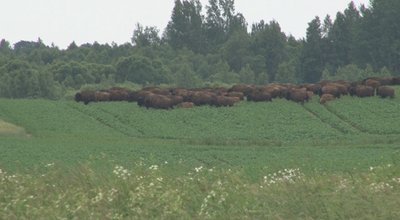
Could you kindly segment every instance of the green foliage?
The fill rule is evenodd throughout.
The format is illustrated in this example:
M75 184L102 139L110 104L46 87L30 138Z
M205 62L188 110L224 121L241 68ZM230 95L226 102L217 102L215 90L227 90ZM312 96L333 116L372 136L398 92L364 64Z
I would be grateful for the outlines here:
M118 82L129 81L140 84L144 85L150 83L154 83L158 84L166 81L166 72L161 62L157 60L150 60L149 58L142 56L132 56L130 57L122 58L117 62L116 67L116 78Z
M290 62L283 62L285 63L281 63L278 67L278 71L275 80L276 82L287 83L297 83L298 81L296 77L296 67L293 62L289 63Z
M398 164L386 164L361 171L355 170L347 173L327 174L315 172L307 175L299 168L286 168L274 171L262 170L256 180L249 180L241 169L210 168L202 166L190 166L190 172L175 176L168 173L172 168L169 163L152 164L139 159L134 165L124 166L115 162L110 162L101 170L93 168L93 159L87 164L73 167L67 170L52 162L40 166L37 171L26 173L11 173L0 168L0 206L1 210L0 219L24 219L28 218L41 219L53 218L102 219L295 219L299 218L308 219L398 219L400 215L397 211L400 201L398 196L400 189Z
M399 60L400 37L399 30L399 16L400 4L395 0L374 0L370 5L357 8L353 2L343 11L337 13L335 17L326 16L322 22L318 16L309 23L305 39L297 39L284 33L277 21L266 22L262 20L253 24L250 33L247 29L247 24L243 15L235 10L234 0L210 0L204 8L198 0L176 0L168 25L161 37L159 30L155 27L137 24L133 31L132 42L119 45L113 43L109 44L89 43L78 45L73 41L66 49L61 50L54 45L46 46L40 38L35 41L21 41L12 45L5 39L0 40L1 97L33 97L52 98L63 97L65 91L76 90L87 84L108 85L127 81L142 85L175 84L193 86L216 84L250 83L263 84L270 82L316 82L322 79L336 79L359 80L363 77L398 75L400 71ZM30 67L7 65L17 60L22 61Z
M364 70L360 68L353 64L350 64L343 67L338 68L337 72L333 74L331 74L327 68L324 71L322 75L322 79L329 80L341 80L356 81L360 81L368 77L375 77L373 76L382 77L390 76L392 75L388 69L384 67L381 71L375 72L374 72L372 68L369 64Z
M200 80L195 73L189 66L188 64L183 64L178 67L178 70L176 74L175 84L179 87L190 88L194 88L199 86L200 84Z
M251 69L249 64L247 64L244 68L243 67L239 73L239 79L241 83L250 84L255 84L255 74L252 69Z
M131 40L133 45L139 47L158 46L161 42L161 40L159 36L159 30L155 27L147 27L143 28L142 24L137 23L136 28L134 31L133 36Z
M46 98L53 99L60 97L60 86L53 80L53 75L45 70L38 69L32 66L25 61L17 60L13 60L0 67L0 96L10 98L33 98L42 97Z

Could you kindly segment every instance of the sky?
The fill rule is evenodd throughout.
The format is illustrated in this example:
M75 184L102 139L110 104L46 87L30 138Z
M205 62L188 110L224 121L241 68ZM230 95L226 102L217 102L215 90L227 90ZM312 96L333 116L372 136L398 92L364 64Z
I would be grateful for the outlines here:
M40 37L45 44L49 45L53 43L60 48L66 48L73 40L77 44L92 43L96 41L101 44L114 42L118 44L129 42L136 24L140 23L144 26L156 26L162 33L170 19L175 0L4 0L1 5L2 9L0 15L0 39L7 39L12 45L20 40L35 41ZM276 20L286 34L290 34L298 38L304 38L309 23L316 15L322 19L328 14L334 19L337 12L343 11L351 0L235 0L236 11L243 14L249 25L262 20L267 21ZM360 4L369 5L369 0L353 0L358 7ZM208 0L201 0L204 14Z

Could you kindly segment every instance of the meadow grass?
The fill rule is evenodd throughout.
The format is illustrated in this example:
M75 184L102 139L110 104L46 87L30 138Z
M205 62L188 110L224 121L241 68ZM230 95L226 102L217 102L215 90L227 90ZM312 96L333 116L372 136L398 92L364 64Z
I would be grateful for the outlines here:
M191 109L156 110L140 108L133 103L122 102L83 104L66 101L0 99L0 130L0 182L0 219L399 219L400 151L400 98L382 100L376 97L361 99L349 97L344 97L321 106L316 98L303 105L277 99L270 103L251 103L243 102L231 108L198 107Z
M43 170L37 170L28 174L8 173L4 170L0 170L0 219L400 219L400 168L399 164L388 164L377 167L371 167L363 172L352 172L329 174L316 172L305 175L300 168L288 168L264 174L255 180L251 180L239 169L229 169L193 167L186 173L178 176L169 176L165 170L168 164L149 164L143 161L137 161L134 165L127 167L109 163L109 169L96 173L90 164L82 164L66 170L53 163L46 164Z

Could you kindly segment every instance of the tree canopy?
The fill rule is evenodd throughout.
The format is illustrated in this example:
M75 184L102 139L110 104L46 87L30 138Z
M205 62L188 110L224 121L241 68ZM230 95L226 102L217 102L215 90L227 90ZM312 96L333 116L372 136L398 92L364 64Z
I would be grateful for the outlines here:
M212 84L230 84L237 83L260 84L271 82L294 82L299 83L316 82L322 79L358 79L362 77L374 75L400 75L400 0L372 0L370 5L357 7L351 1L345 10L337 13L334 18L327 15L323 19L316 17L308 23L305 38L297 39L283 32L278 21L258 21L249 27L243 15L235 10L235 0L210 0L205 7L197 0L176 0L168 25L162 32L156 27L143 26L139 23L134 27L129 43L118 45L114 43L110 44L88 43L81 45L71 42L67 49L60 49L53 45L48 46L39 38L35 41L20 41L12 45L5 39L0 40L0 97L15 98L44 98L57 99L63 96L69 90L76 90L88 85L106 85L111 86L117 83L131 83L142 86L166 84L187 87L193 87Z

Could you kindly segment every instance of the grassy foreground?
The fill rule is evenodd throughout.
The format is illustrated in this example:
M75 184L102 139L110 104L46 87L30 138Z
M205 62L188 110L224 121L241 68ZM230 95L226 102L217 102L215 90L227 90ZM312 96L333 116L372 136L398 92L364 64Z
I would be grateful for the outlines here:
M400 219L400 164L389 164L378 167L371 167L368 171L355 173L321 174L306 175L298 168L285 169L272 173L267 173L261 178L255 181L248 180L241 170L195 167L189 172L183 175L173 177L165 174L163 170L166 164L152 165L139 161L134 166L125 168L116 164L108 172L95 172L88 163L66 171L55 164L45 165L45 170L33 172L33 174L10 174L0 169L0 219Z

